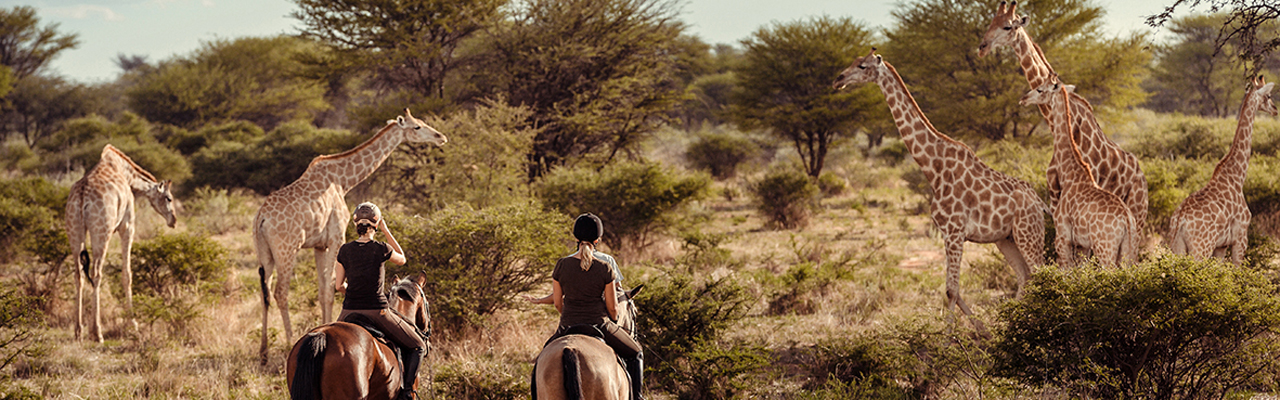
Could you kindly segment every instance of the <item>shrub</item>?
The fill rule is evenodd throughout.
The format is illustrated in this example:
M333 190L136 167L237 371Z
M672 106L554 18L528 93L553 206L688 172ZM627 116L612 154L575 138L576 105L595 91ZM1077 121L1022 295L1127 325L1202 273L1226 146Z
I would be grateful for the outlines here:
M837 196L844 193L848 189L849 185L846 180L831 172L823 172L819 177L817 183L822 194L826 196Z
M41 178L29 178L14 180L0 180L0 257L9 262L22 261L28 259L54 267L65 259L70 253L63 221L67 193L67 189L57 187Z
M1143 159L1141 166L1147 180L1149 200L1147 225L1157 232L1167 232L1169 219L1178 206L1191 194L1203 187L1209 178L1213 167L1209 162L1182 158L1176 159Z
M714 178L723 180L734 177L737 169L740 164L759 154L760 150L756 144L742 135L723 132L702 133L691 143L686 151L686 157L695 168L709 171Z
M762 179L750 185L750 190L754 197L756 207L770 223L785 229L792 229L807 226L809 218L818 208L819 188L805 172L791 165L790 167L772 168Z
M0 290L0 372L16 361L38 356L45 350L40 346L43 341L38 329L42 324L40 308L36 306L39 301L33 297L24 295L15 290L7 288Z
M298 179L316 156L341 152L354 147L369 138L342 130L322 129L297 121L282 124L258 139L247 143L234 140L215 141L198 150L190 157L192 167L202 173L192 178L185 186L188 190L200 187L224 189L245 188L262 195L266 195ZM245 138L254 138L253 132L243 134Z
M179 128L171 128L174 132L166 138L165 142L168 146L177 150L184 155L189 156L206 147L215 143L226 141L232 141L244 144L252 144L261 139L265 134L262 128L250 122L244 121L235 121L213 125L208 125L194 132Z
M602 240L611 248L628 251L639 251L649 246L657 234L665 232L677 223L679 212L684 205L704 195L711 182L706 175L681 173L654 163L621 163L608 166L599 171L590 168L558 169L547 175L536 189L537 195L547 207L575 216L585 212L592 212L603 220L605 230Z
M480 360L469 360L465 362L448 362L433 377L434 384L429 388L436 394L435 398L488 400L527 399L530 393L529 383L532 365L524 360L497 359L489 355L482 355ZM420 380L419 390L426 389L424 382Z
M406 252L408 263L403 266L388 265L388 273L401 276L420 271L427 274L427 285L423 288L432 306L433 320L441 323L445 331L454 331L479 321L479 317L512 306L516 294L537 290L548 290L546 282L557 259L572 251L561 238L569 238L570 222L562 216L544 211L535 202L479 209L460 204L439 211L428 218L401 219L391 214L387 219Z
M744 377L749 373L759 371L771 363L764 348L752 346L723 346L712 342L700 341L695 343L693 349L682 358L670 363L663 363L659 372L664 380L680 399L698 400L709 399L728 399L737 398L749 386Z
M243 188L232 191L225 189L211 189L207 187L196 188L190 199L184 202L184 215L192 220L195 230L206 234L219 235L235 231L250 231L253 213L257 210L253 207L253 198Z
M998 312L1005 325L997 329L993 352L996 373L1031 385L1054 384L1083 397L1112 398L1221 398L1233 390L1271 376L1264 371L1274 371L1280 344L1271 334L1280 324L1280 307L1276 287L1254 272L1213 260L1200 261L1170 256L1123 269L1083 267L1068 271L1045 267L1036 273L1023 298L1005 303Z
M658 372L658 380L673 378L669 373L691 353L697 351L699 343L716 341L722 332L732 323L744 317L754 299L741 284L728 277L697 282L683 274L652 278L645 283L645 289L637 301L639 312L637 319L637 328L646 352L649 367Z
M1280 178L1280 156L1261 155L1251 157L1243 189L1247 204L1253 215L1265 214L1280 211Z
M1232 140L1236 124L1234 119L1210 119L1192 116L1174 116L1156 126L1136 132L1135 144L1126 148L1142 159L1155 159L1200 158L1214 160L1219 160L1224 156Z
M207 237L189 233L161 234L150 240L142 241L133 246L134 259L132 267L134 285L140 291L163 297L173 297L181 286L196 285L203 282L221 282L227 278L228 269L227 250L220 244Z

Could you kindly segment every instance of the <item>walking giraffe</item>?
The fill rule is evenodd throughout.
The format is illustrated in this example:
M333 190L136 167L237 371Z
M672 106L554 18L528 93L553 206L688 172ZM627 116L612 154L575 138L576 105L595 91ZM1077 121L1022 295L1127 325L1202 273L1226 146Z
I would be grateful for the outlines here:
M1095 182L1104 189L1119 196L1126 204L1137 221L1141 233L1145 231L1145 225L1148 212L1148 192L1147 183L1137 157L1121 148L1104 133L1095 118L1092 107L1083 97L1070 92L1075 141L1078 145L1085 161L1093 167ZM1017 2L1009 3L1002 1L979 46L979 56L984 57L996 48L1003 47L1013 48L1030 89L1037 89L1056 74L1040 47L1032 40L1025 28L1029 18L1016 14ZM1060 157L1056 151L1046 171L1051 208L1055 207L1063 189L1059 176L1061 168L1067 168L1074 161ZM1046 106L1039 105L1039 109L1046 122L1052 126L1052 118Z
M253 225L254 244L260 267L259 272L264 304L260 356L263 363L267 362L268 342L268 320L271 297L275 298L282 317L287 343L294 340L289 314L288 291L298 251L303 248L313 248L316 262L322 323L332 322L334 291L332 287L332 269L338 250L344 242L344 234L350 215L344 199L345 194L374 172L402 142L431 143L440 146L448 140L445 136L412 115L405 109L405 114L387 122L386 126L363 143L350 150L341 153L316 157L297 181L269 195L254 218ZM272 292L268 293L267 282L273 273L278 273Z
M1271 98L1274 83L1267 83L1259 76L1253 80L1253 89L1248 91L1240 109L1236 133L1228 152L1218 164L1206 186L1185 199L1172 214L1167 241L1172 252L1197 258L1225 257L1227 250L1231 250L1231 262L1237 265L1242 263L1247 244L1247 233L1251 217L1243 192L1243 186L1251 153L1252 130L1256 112L1261 111L1277 116L1277 109Z
M868 55L857 59L839 75L833 85L837 90L852 84L874 82L880 86L904 142L932 188L931 216L934 223L942 233L946 248L946 278L947 310L954 304L966 315L973 314L959 293L959 272L962 260L964 242L995 243L1017 275L1019 296L1032 269L1043 263L1044 219L1045 205L1029 184L998 172L981 162L969 147L937 131L922 112L895 69L875 53L874 47ZM981 323L971 320L981 329Z
M1058 170L1063 190L1053 213L1056 233L1055 246L1060 266L1071 268L1078 264L1077 249L1083 249L1095 256L1100 264L1113 267L1132 264L1137 261L1141 232L1130 209L1118 196L1099 187L1093 178L1091 167L1084 159L1074 138L1072 115L1074 111L1070 95L1075 86L1061 84L1055 74L1040 87L1030 91L1021 98L1020 105L1046 105L1050 115L1055 158L1072 161Z
M80 340L84 323L84 279L88 279L93 288L93 317L92 334L99 343L103 342L101 323L101 303L102 269L111 233L118 233L121 242L122 258L121 278L125 296L125 309L132 310L132 302L130 254L135 229L134 222L135 214L134 199L139 196L148 200L152 207L163 217L171 229L176 223L170 181L161 182L112 145L108 144L103 147L98 164L71 186L66 207L65 222L72 253L77 255L79 270L77 281L77 311L74 337ZM92 256L87 248L92 247Z

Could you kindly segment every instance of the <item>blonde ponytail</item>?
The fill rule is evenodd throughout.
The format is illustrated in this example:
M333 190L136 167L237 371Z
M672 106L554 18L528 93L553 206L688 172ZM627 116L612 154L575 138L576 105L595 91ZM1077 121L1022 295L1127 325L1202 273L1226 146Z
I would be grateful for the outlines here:
M583 271L589 271L595 259L594 256L594 246L591 242L579 241L579 258L581 261L580 265Z

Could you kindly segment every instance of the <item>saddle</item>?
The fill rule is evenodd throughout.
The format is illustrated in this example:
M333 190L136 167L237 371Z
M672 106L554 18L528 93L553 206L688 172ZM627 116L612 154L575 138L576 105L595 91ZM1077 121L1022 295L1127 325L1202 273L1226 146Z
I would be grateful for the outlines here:
M362 314L353 314L346 315L341 321L356 325L364 329L377 341L391 348L397 360L401 363L401 367L403 367L403 361L401 353L401 346L393 342L369 317Z

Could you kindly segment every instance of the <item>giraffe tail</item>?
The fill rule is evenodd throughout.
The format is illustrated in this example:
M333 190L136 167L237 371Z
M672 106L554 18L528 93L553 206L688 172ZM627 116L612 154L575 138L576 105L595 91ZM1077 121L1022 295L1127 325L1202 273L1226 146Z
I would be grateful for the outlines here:
M79 260L83 271L90 284L96 286L94 282L93 277L90 272L90 263L91 259L88 250L82 250L79 254Z
M263 230L264 220L259 220L254 227L254 242L259 264L260 285L265 307L270 307L270 293L268 289L267 282L270 274L274 272L274 263L269 242L266 238L266 234ZM273 268L268 271L268 267Z

